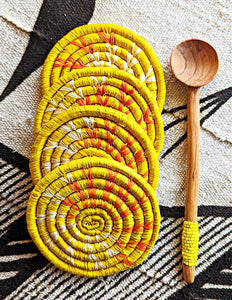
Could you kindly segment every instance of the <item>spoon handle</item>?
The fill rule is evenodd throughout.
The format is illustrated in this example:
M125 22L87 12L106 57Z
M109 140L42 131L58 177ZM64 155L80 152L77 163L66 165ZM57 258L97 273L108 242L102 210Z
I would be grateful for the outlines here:
M183 270L184 280L189 283L192 283L194 281L195 271L195 266L197 261L198 245L199 236L198 235L198 225L197 221L199 180L199 170L200 166L199 159L200 137L200 119L199 96L199 88L188 87L187 121L187 144L188 142L187 151L188 162L187 171L187 186L185 208L185 221L183 226L182 241Z

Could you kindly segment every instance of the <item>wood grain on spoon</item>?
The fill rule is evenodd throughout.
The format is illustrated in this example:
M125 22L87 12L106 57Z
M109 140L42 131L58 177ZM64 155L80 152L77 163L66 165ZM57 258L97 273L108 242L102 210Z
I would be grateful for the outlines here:
M188 144L187 153L188 158L187 177L187 185L185 209L185 221L196 222L197 220L198 191L199 189L199 156L200 150L199 146L200 124L199 92L201 86L204 86L214 79L218 71L219 65L219 61L217 53L211 45L201 40L191 39L193 40L187 40L179 44L174 50L171 56L170 63L172 71L177 79L188 86L187 123L187 130L188 134L187 139ZM195 267L183 264L183 270L184 280L189 283L194 282L195 271Z

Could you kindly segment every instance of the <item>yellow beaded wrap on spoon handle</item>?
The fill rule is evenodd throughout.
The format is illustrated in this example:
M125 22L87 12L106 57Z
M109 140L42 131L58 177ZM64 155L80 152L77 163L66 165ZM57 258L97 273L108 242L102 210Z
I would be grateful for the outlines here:
M198 253L199 231L198 228L198 222L196 222L184 221L183 225L182 238L182 250L183 264L187 265L188 266L196 266L197 263Z

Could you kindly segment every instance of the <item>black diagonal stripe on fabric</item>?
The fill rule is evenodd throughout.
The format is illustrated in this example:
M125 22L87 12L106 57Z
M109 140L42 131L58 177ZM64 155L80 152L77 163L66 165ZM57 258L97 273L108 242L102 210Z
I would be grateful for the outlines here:
M16 275L5 280L1 281L0 295L0 299L4 299L8 295L10 294L20 286L25 281L37 270L44 267L47 261L39 252L34 244L31 244L31 247L34 247L33 254L37 252L37 256L30 257L23 259L21 259L10 261L10 256L8 262L4 263L3 261L1 264L1 272L19 271ZM12 223L6 234L1 237L1 255L7 254L7 249L13 248L18 249L19 245L13 245L9 246L8 243L13 240L14 241L31 239L29 235L26 228L26 222L25 215L24 215ZM24 254L28 254L28 245L24 244ZM22 248L20 248L20 253L23 252ZM17 255L17 249L16 253Z
M75 282L72 287L71 289L68 285L63 291L63 292L67 292L68 289L69 291L69 293L67 294L65 294L66 299L68 299L68 297L74 294L76 289L81 289L85 284L89 283L92 279L93 278L88 278L85 280L84 281L82 284L76 286L77 282L81 279L82 279L84 278L80 277Z
M40 278L41 274L42 275L50 269L48 268L52 268L54 266L50 264L52 263L47 263L43 269L42 267L41 271L36 274L36 278ZM27 286L30 286L30 284L36 279L32 276L39 270L40 270L40 269L36 270L35 271L32 275L27 283ZM24 286L22 282L22 286L21 284L19 291L18 292L19 295L23 290L24 292ZM35 289L33 288L35 287L31 286L31 289Z
M8 216L0 221L0 225L1 225L11 218L13 214L14 216L15 214L23 209L25 209L23 210L27 209L24 207L22 208L20 204L21 204L26 201L28 200L29 195L26 195L28 196L22 198L19 202L13 205L14 207L19 206L18 209L19 210L17 210L12 213L8 214ZM28 193L32 190L30 189L27 190L22 193L23 195ZM6 214L6 211L5 211L0 215L2 219L2 216Z
M135 292L134 291L135 289L139 289L140 288L150 280L151 280L151 277L148 277L147 279L140 284L140 286L137 286L130 291L128 292L124 295L123 296L124 300L125 299L129 298L130 299L131 294ZM139 274L139 276L138 276L134 278L133 277L133 282L137 281L140 278L145 274ZM138 299L138 296L135 297ZM118 295L118 294L120 291L116 294ZM131 285L131 280L130 283ZM128 298L125 298L126 297Z
M89 294L90 292L95 290L95 288L99 285L99 281L101 282L102 284L103 282L99 280L98 281L96 281L96 283L91 287L91 291L86 289L80 296L83 300L85 296L88 295L88 300L89 298L88 292ZM94 294L94 298L96 296L95 292ZM70 294L73 295L73 294L74 293ZM104 287L104 284L103 285Z
M194 292L195 299L202 299L203 296L205 300L206 299L210 299L231 300L231 290L225 291L224 289L221 293L213 294L211 290L201 288L208 282L216 284L218 283L218 274L220 274L221 270L230 268L232 264L232 248L227 251L217 259L205 270L196 276L194 283L186 285L183 289L179 290L173 295L168 298L168 300L193 299L193 298L189 298ZM231 245L230 241L227 245Z
M180 255L181 251L179 249L179 251L164 263L161 267L161 268L165 268L169 263L179 255ZM166 256L167 256L167 254L166 252L164 256L163 254L161 259L160 260L160 256L158 260L151 265L150 266L150 267L154 267L156 263ZM181 240L178 244L177 243L173 249L172 249L173 251L177 249L181 246ZM158 271L156 272L159 272L160 268L156 270Z
M176 111L180 111L186 109L187 109L187 104L184 105L170 109L171 110L163 109L162 114L169 113L170 114L178 112Z
M165 153L161 156L162 160L164 158L175 149L187 138L187 132L185 132L172 146L167 149Z
M211 232L215 229L220 225L225 222L225 219L218 219L218 222L216 222L217 223L212 226L214 227L210 227L210 230ZM202 240L203 238L209 234L209 232L205 231L204 233L200 235L200 239ZM211 221L214 223L216 223L212 221L215 221L213 220ZM203 246L205 243L202 244L202 245Z
M76 276L76 279L72 284L72 287L71 287L68 285L65 284L70 280L70 277L75 275L70 274L71 276L70 276L66 278L60 282L57 282L59 283L55 286L57 290L61 285L66 286L63 290L60 290L60 293L57 295L55 296L57 297L61 295L66 293L69 290L73 290L71 289L76 288L76 283L77 285L78 281L83 280L83 277ZM62 275L58 278L60 278L63 274L60 274ZM86 280L85 283L87 280L86 278ZM91 279L90 277L89 279ZM65 296L66 298L66 295Z
M171 265L171 269L170 267L164 275L164 273L157 279L160 281L162 281L163 278L174 269L181 264L182 258L182 257L181 255L179 259L177 259L176 263ZM170 276L170 281L174 280L174 278L178 277L183 271L181 266L181 269L175 274L171 277ZM180 252L177 254L179 255L182 253ZM161 288L156 291L160 291L162 287Z
M170 239L166 240L168 241L165 240L166 243L164 244L166 245L170 243L175 239L181 236L181 229L178 233L173 236L170 236ZM159 253L160 249L164 246L162 245L158 246L157 244L157 247L155 247L156 250L150 254L149 259L150 257L150 260ZM172 231L172 229L163 236L162 235L162 240L166 238L169 234L171 232L173 232L180 227L181 227L181 224L178 224L180 225L174 227ZM150 267L152 267L159 261L161 261L159 260L167 255L167 253L166 253L161 256L163 257L159 257L158 261L157 261L153 264L150 265Z
M0 213L0 218L4 215L8 213L9 209L11 211L13 208L18 207L18 209L22 208L20 207L22 203L28 200L29 196L28 194L27 196L23 198L19 201L15 202L17 201L12 201L11 204L10 208L9 206L7 210L2 211L1 215ZM23 195L27 193L30 193L32 189L33 188L31 188L27 190L22 193ZM3 221L5 222L6 219L5 219L1 221L0 224L4 222ZM13 213L14 215L17 211L16 209ZM19 198L18 196L17 198ZM10 214L12 215L12 213Z
M88 23L93 13L95 5L95 0L81 0L77 1L69 0L64 1L62 0L45 0L42 4L38 17L34 26L33 32L30 33L30 39L28 45L22 58L5 89L0 97L0 101L4 99L8 95L33 72L42 65L47 55L54 44L67 33L74 28Z
M230 234L231 234L231 231L227 232L223 235L219 237L218 238L216 242L214 243L203 252L198 255L198 261L206 252L207 251L211 250L216 245L219 243L226 237ZM232 223L229 223L228 225L223 228L223 231L232 225ZM211 239L208 239L208 240L204 242L201 246L205 244L207 244L205 243ZM200 266L204 263L203 262L198 265L199 266Z
M228 87L230 88L227 88L212 94L201 99L200 98L200 102L201 104L215 98L220 98L215 100L219 101L221 99L228 99L232 97L232 87ZM174 113L181 110L187 109L187 104L169 110L165 109L163 109L162 114L169 113Z
M30 195L27 193L30 193L33 188L32 187L28 189L27 189L20 193L17 197L10 200L8 204L9 204L9 207L3 211L2 212L0 215L0 217L5 214L7 210L14 208L18 206L20 206L20 204L21 204L25 201L27 201ZM25 195L28 194L26 197L23 197ZM3 198L6 199L7 201L7 198ZM20 199L22 197L24 198Z
M5 189L1 191L2 194L6 194L4 196L4 198L8 198L6 197L10 194L8 193L13 194L15 193L13 192L20 190L22 188L19 184L18 188L16 185L20 183L20 182L24 183L23 182L27 177L28 179L28 174L26 174L24 175L15 181L10 183ZM7 193L6 193L10 188L14 187L16 187Z
M0 170L6 166L7 166L7 163L4 163L0 164Z
M33 189L33 185L32 187L30 187L27 189L23 191L17 195L17 199L18 199L24 195L28 192L29 192ZM24 189L26 187L32 183L32 180L30 180L30 181L26 183L22 186L20 188L18 191L20 191ZM13 201L11 200L13 199L9 200L9 201ZM4 196L3 198L5 198Z
M214 98L224 99L228 99L232 97L232 87L228 87L230 88L227 88L217 92L205 97L200 100L200 103L203 103L208 101Z
M60 272L59 274L50 281L49 285L54 285L53 289L49 291L49 293L45 299L49 299L50 295L54 295L52 294L57 290L62 286L66 286L63 284L70 280L70 278L75 276L76 275L66 273L64 272ZM60 293L58 295L56 292L56 298L60 295L61 295L63 290L60 289ZM62 280L59 280L64 276L64 273L66 276L67 277Z
M160 232L163 231L168 227L172 225L176 222L176 218L174 218L162 217L161 221L161 225ZM168 222L165 224L164 226L164 222Z
M115 277L112 280L113 285L111 287L108 282L108 289L111 290L113 289L125 279L125 278L130 276L133 272L137 270L139 266L136 267L130 270L128 270L124 272L120 272L116 274L112 275ZM95 287L92 291L90 295L94 294L96 296L94 289L95 289L101 285L99 284L103 284L104 287L104 285L101 280L97 286L97 282L95 286ZM101 299L101 290L98 290L97 292L98 298L94 299L95 300ZM86 291L84 295L86 295L89 293L87 292ZM113 295L116 297L118 293L117 293Z
M201 125L210 117L224 104L229 100L232 95L231 96L231 92L226 92L225 94L224 89L222 92L221 90L221 95L223 95L222 98L223 96L222 100L203 117L200 120L200 125ZM172 146L167 149L165 153L161 156L161 159L165 158L165 157L180 145L187 137L187 132L179 138ZM216 100L218 100L217 102L220 100L218 99Z
M136 289L140 289L140 287L146 285L146 283L147 283L152 279L149 277L144 281L143 282L139 287L136 287ZM143 293L143 291L140 292L140 293L136 295L136 298L139 299L139 298ZM131 291L128 295L128 298L132 293ZM124 295L127 296L127 295L128 294ZM134 292L133 289L132 291Z
M132 269L124 273L120 273L121 276L122 274L124 275L120 277L118 281L115 281L115 282L112 286L108 287L112 290L116 286L126 278L130 276L131 274L132 273L133 273L135 269ZM99 296L93 300L97 300L101 299L101 295L97 295Z
M11 175L5 179L1 182L1 185L3 185L7 182L12 180L10 179L12 179L17 176L22 172L20 170L15 173ZM14 167L13 169L15 169Z
M179 118L176 120L170 123L165 126L164 127L164 131L166 131L176 125L182 122L182 121L186 121L187 119L187 115L186 117L180 118Z
M10 172L14 170L15 169L13 166L11 167L5 171L5 172L1 174L1 178L6 175ZM7 183L8 178L4 179L6 180L1 181L0 185L3 185L6 181Z
M232 223L228 223L228 224L221 228L218 228L218 230L216 230L213 232L214 236L213 237L217 236L215 235L220 235L221 231L222 232L232 225ZM200 237L200 241L199 245L202 247L212 239L212 236L210 236L203 242L201 242L202 238L202 236ZM211 227L211 232L219 226L215 225L212 229ZM203 235L206 236L207 236L207 232ZM232 232L228 231L228 234ZM224 222L220 222L220 224L222 223Z
M220 101L224 101L225 100L221 97L219 98L217 98L209 103L201 107L200 108L200 112L202 112L206 110L212 106L220 102ZM178 120L173 121L165 126L164 129L166 131L176 125L182 122L183 121L187 121L187 116L184 117L176 119ZM187 106L184 106L185 109L187 109Z
M12 214L8 216L4 219L5 220L0 221L0 226L4 227L3 226L5 222L6 224L6 221L10 220L12 218ZM16 214L18 214L26 210L26 209L27 208L23 207L19 209ZM4 228L4 229L9 228L7 227L11 226L11 223ZM13 216L15 215L14 213ZM20 215L19 218L21 217Z
M160 297L164 296L167 291L167 288L169 287L165 286L167 287L164 291L160 293L159 297ZM183 273L182 267L181 270L177 273L175 277L177 277L182 273ZM175 283L176 287L182 280L183 282L183 277L182 279L176 281ZM159 288L158 291L160 291L163 287L163 286ZM149 294L152 295L153 295L153 293ZM181 259L179 262L180 264ZM173 278L172 281L174 278L173 276Z
M214 218L214 217L209 218L207 217L205 218L204 219L205 222L202 221L201 223L199 220L198 225L199 231L201 229L210 223Z
M8 246L8 242L9 243L13 241L30 240L30 236L27 230L26 223L26 218L25 214L22 216L17 220L12 223L7 233L0 238L1 246L0 253L4 253L1 251L4 251L3 246L8 248L13 247L11 248L16 248L19 246L11 245L13 246ZM24 244L25 250L25 254L28 253L27 250L27 245ZM35 253L37 249L34 245L34 251ZM6 253L7 251L3 252Z
M17 197L18 199L23 196L29 192L31 192L33 188L33 187L34 186L30 187L27 189L21 192ZM33 182L31 180L30 182L24 185L21 189L23 189L27 186Z
M30 174L29 167L29 159L20 154L14 150L1 143L0 144L0 157L9 164L10 164L16 168L18 168L22 171L26 172L26 173Z
M202 118L200 120L200 125L201 125L211 116L224 104L229 100L227 99L224 100L220 102L208 113Z
M200 112L202 112L206 110L212 106L220 102L221 101L225 100L223 99L220 98L216 99L205 105L200 108Z
M0 250L0 256L17 255L25 254L25 247L26 249L26 254L28 254L38 252L37 248L36 248L34 243L31 241L25 245L24 243L15 245L4 245L4 247L1 247ZM1 242L1 246L3 246L2 242L2 238L0 241ZM10 256L9 259L10 261Z
M44 278L43 276L43 281L46 282L50 279L49 278L55 273L51 272L53 273L48 273ZM31 297L30 299L38 299L38 294L36 295ZM39 289L37 292L38 293L40 293ZM50 286L50 281L49 284Z

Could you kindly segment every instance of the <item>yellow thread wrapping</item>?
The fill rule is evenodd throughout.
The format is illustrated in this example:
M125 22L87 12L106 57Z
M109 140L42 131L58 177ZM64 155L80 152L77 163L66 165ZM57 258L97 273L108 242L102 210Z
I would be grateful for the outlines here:
M34 136L36 136L43 126L62 111L71 107L77 107L82 104L86 105L86 97L89 96L89 101L91 105L100 105L96 95L101 98L103 103L106 99L106 95L111 96L106 105L120 111L120 105L122 105L122 112L129 112L127 116L138 123L145 131L153 143L158 155L163 147L164 133L163 123L160 112L158 107L157 102L152 94L141 81L127 73L113 68L95 67L97 68L86 68L73 72L69 72L61 78L49 89L40 102L36 112L34 126ZM92 80L93 76L100 84L103 80L106 87L105 95L99 95L97 89L98 84ZM131 99L134 101L129 105L123 104ZM122 87L125 82L127 87L125 92ZM150 111L148 117L146 114L147 110ZM102 90L103 83L99 85ZM122 95L126 98L122 100ZM133 93L129 92L134 89ZM146 115L147 119L143 120ZM80 102L80 97L82 101Z
M159 170L157 154L149 138L137 123L127 118L124 113L118 112L113 109L100 106L81 106L81 107L69 109L58 115L49 122L39 133L32 148L30 159L30 169L33 181L36 183L46 174L58 166L66 163L72 160L78 159L85 156L105 157L111 156L111 160L120 155L122 158L121 163L129 166L142 176L156 189L158 182ZM96 130L96 138L92 138L97 146L99 140L102 141L100 149L91 145L91 141L89 133L94 133L91 127L86 132L86 124L82 117L94 117L94 126ZM106 141L112 141L111 145L114 150L107 155L106 145ZM122 148L123 144L126 148L127 152L123 156ZM105 121L109 122L109 129L106 128ZM79 135L79 140L75 140ZM87 142L85 145L83 139Z
M157 97L157 101L160 111L162 111L165 99L166 90L163 70L158 58L151 46L141 37L128 29L117 25L109 24L90 24L76 28L70 32L57 43L50 52L44 64L41 83L43 94L47 92L50 86L55 83L58 79L74 69L72 68L73 60L76 62L80 59L83 61L83 65L89 67L97 67L102 66L115 67L128 72L144 82L144 85L148 87L152 93L154 97ZM105 32L108 36L112 31L115 35L114 40L114 44L110 44L106 42L96 33ZM86 47L80 47L70 43L74 41L78 44L82 44L80 37L84 37ZM53 67L61 62L65 62L65 67ZM93 54L86 51L90 45L93 49Z
M196 222L184 221L183 225L182 238L182 252L183 262L185 265L192 266L196 266L197 262L198 254L199 231L198 230L198 222Z
M43 255L60 269L81 276L89 277L106 276L131 268L142 263L154 245L158 235L161 219L158 202L154 191L150 185L139 175L129 168L113 160L94 158L84 158L67 163L50 172L40 180L32 192L27 207L27 222L28 230L33 240Z

